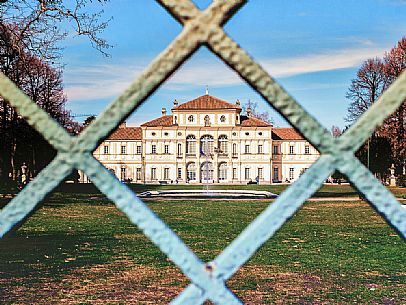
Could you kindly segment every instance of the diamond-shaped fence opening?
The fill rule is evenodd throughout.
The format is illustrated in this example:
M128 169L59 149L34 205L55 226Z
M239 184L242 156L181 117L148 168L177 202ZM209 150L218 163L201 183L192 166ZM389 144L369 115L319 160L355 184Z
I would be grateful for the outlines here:
M4 235L19 223L75 168L84 171L96 186L124 212L182 271L192 282L173 302L173 304L201 304L208 299L217 304L241 304L240 300L227 288L225 283L255 252L265 242L302 206L303 202L312 195L336 168L343 173L368 201L399 233L402 237L406 237L406 210L402 208L395 198L354 155L355 151L386 118L397 109L406 98L406 73L402 74L371 108L340 138L334 140L327 131L295 101L242 49L223 31L222 26L245 1L215 1L203 13L189 1L159 0L161 4L184 26L183 30L161 55L157 57L138 79L115 101L78 137L71 136L33 103L9 80L2 74L0 80L0 93L58 152L57 157L0 212L0 234ZM111 175L91 154L102 140L141 103L189 57L203 44L234 70L297 129L301 134L319 150L322 155L309 169L272 204L266 209L232 242L212 262L204 263L132 192Z
M402 174L402 171L398 171L401 169L395 167L397 155L398 155L399 140L395 138L397 135L388 135L391 131L386 131L378 128L360 147L355 153L356 158L369 170L373 173L375 177L383 183L388 191L392 193L395 198L405 199L404 195L399 187L396 186L397 184L395 177ZM387 121L383 124L385 125Z
M59 193L46 198L46 204L33 214L25 224L15 233L0 241L1 253L0 267L1 273L0 303L15 302L26 304L36 304L53 301L63 303L78 302L77 297L84 298L95 295L100 300L111 301L113 296L118 297L117 287L122 291L129 291L129 294L122 297L121 301L130 303L145 302L161 303L163 294L166 300L175 297L180 287L186 287L190 281L137 227L133 225L123 213L114 207L104 195L96 192L90 196L88 192L75 195L74 202L68 195ZM18 285L18 293L14 288ZM81 284L78 288L78 280ZM104 288L100 289L101 284Z
M397 286L403 282L402 278L398 278L399 270L404 270L403 263L405 256L395 254L404 252L404 243L401 239L370 206L354 200L348 201L344 198L338 201L326 201L319 197L313 197L270 239L227 281L227 286L248 304L268 304L279 303L282 297L285 303L293 304L307 302L351 302L357 299L361 302L368 302L369 296L376 298L371 292L378 288L386 298L401 299L405 296L401 289L396 297ZM386 294L381 290L384 286L390 289Z

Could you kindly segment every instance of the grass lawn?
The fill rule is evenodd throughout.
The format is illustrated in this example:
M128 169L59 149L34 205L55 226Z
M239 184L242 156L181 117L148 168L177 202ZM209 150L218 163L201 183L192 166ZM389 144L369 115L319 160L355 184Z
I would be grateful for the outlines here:
M16 233L0 242L0 304L166 304L187 285L188 281L172 263L152 244L105 197L79 194L73 198L59 193L54 195ZM299 303L304 304L346 304L350 303L377 304L406 304L406 243L363 201L340 202L320 201L307 203L227 284L247 304ZM268 205L265 201L177 201L147 201L148 205L205 261L213 259L233 239Z

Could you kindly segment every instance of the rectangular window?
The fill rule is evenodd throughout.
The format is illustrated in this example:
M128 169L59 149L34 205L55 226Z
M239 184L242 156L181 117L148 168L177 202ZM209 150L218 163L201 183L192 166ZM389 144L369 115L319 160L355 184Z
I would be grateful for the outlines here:
M142 153L141 148L141 146L137 146L136 149L136 154L141 154Z
M289 168L289 180L293 180L294 178L294 168Z
M177 175L177 179L182 179L182 168L178 168Z
M233 173L232 171L233 175L233 178L231 179L235 179L233 180L237 179L237 168L233 168Z
M109 146L105 145L107 146L104 146L104 154L109 154Z
M136 171L136 180L141 180L141 168L137 168Z
M258 168L258 177L259 179L263 179L263 168Z
M274 145L273 148L273 154L277 155L278 153L279 155L278 146L279 145Z
M156 146L157 145L153 144L151 146L151 154L156 154L157 152Z
M121 154L126 154L126 146L121 146Z
M294 146L292 145L290 146L289 147L289 154L294 154Z
M126 168L121 168L121 179L122 181L126 180Z
M228 152L228 144L227 139L223 138L222 137L219 141L219 153L223 154L227 154Z
M164 168L164 180L169 180L169 168Z
M177 146L177 154L178 156L182 155L182 149L180 148L182 148L180 143L178 143Z
M245 145L245 154L249 154L250 152L250 145Z
M261 144L259 145L258 146L258 154L263 154L263 145Z
M164 148L164 152L165 154L169 154L169 145L165 145Z
M235 157L237 154L237 144L233 143L235 144L232 144L232 153Z
M186 154L189 155L195 155L196 153L196 140L194 139L187 139L186 146Z
M156 180L156 168L151 168L151 180Z
M307 145L305 147L305 154L310 154L310 147L311 146Z
M275 181L279 181L279 170L276 166L273 170L273 180Z
M249 180L250 178L250 168L245 168L245 180Z

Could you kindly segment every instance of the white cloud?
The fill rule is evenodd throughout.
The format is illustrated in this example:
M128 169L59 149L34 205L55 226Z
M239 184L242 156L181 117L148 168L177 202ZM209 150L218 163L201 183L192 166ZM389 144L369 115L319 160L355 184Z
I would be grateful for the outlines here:
M109 98L117 96L126 89L136 76L140 74L143 68L143 64L105 64L101 65L82 66L67 70L65 77L66 91L70 101ZM301 56L272 59L259 59L259 63L274 77L280 78L309 73L333 70L359 66L365 60L372 57L382 56L387 48L365 48L345 49ZM220 61L209 59L199 59L188 62L171 77L164 85L164 89L175 90L184 90L199 85L208 85L212 87L221 86L231 86L243 83L236 73Z
M369 58L383 55L386 49L387 48L361 48L359 49L345 49L317 54L313 54L300 57L266 60L261 62L265 69L272 75L276 77L285 77L302 74L316 72L340 69L354 67L359 65L364 61Z
M385 48L361 48L359 49L344 49L327 53L312 54L298 57L294 57L274 59L259 59L259 62L270 75L279 78L286 77L308 73L348 68L360 65L363 61L369 58L383 55ZM217 61L211 61L209 62L196 62L191 65L187 65L182 69L178 70L168 82L166 88L174 90L182 90L187 85L206 84L212 86L224 86L241 84L241 80L235 72L222 63Z
M81 63L81 66L71 69L67 68L65 74L64 73L65 90L70 101L83 100L90 100L114 97L118 95L125 90L136 77L141 73L142 69L141 65L115 65L109 64L93 65L87 66Z

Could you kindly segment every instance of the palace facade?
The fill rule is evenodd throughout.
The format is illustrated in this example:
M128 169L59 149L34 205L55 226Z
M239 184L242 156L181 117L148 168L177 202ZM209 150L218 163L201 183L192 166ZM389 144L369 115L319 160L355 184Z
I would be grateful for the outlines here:
M299 134L292 128L275 128L270 124L252 116L251 109L247 108L247 115L242 115L239 101L233 104L207 94L179 105L175 99L171 115L167 114L166 109L162 107L162 115L158 118L143 124L139 127L127 127L124 123L94 151L94 155L101 163L121 180L136 183L246 183L251 182L270 183L294 181L319 157L319 153ZM81 173L81 182L88 182L86 176Z

